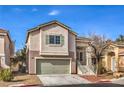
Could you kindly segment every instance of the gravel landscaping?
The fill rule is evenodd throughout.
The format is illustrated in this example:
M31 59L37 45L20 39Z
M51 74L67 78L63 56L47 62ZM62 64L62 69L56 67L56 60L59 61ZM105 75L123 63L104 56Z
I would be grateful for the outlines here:
M21 84L29 85L42 86L42 83L36 75L22 74L16 74L15 73L14 78L11 82L8 82L0 81L0 87L7 87L12 85Z

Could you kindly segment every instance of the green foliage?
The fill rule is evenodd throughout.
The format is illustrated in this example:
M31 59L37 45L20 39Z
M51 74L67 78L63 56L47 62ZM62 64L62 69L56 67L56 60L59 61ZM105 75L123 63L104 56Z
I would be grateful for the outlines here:
M16 54L16 60L24 62L26 61L26 47L24 47L24 48L17 51Z
M4 81L11 81L14 77L10 69L2 69L0 72L0 79Z
M119 35L119 36L116 40L116 42L124 42L124 35Z
M26 47L24 47L24 48L17 51L16 54L15 58L13 59L12 64L17 64L17 62L21 62L25 63L26 61Z

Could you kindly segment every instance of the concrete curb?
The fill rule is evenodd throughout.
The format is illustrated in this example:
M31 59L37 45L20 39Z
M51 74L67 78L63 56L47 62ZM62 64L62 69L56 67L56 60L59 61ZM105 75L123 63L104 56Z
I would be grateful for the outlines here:
M34 86L40 87L42 85L38 84L13 84L15 85L10 85L7 87L34 87L32 86L36 87Z
M111 79L111 83L113 81L123 80L124 78L124 77L123 77L116 79L117 78Z

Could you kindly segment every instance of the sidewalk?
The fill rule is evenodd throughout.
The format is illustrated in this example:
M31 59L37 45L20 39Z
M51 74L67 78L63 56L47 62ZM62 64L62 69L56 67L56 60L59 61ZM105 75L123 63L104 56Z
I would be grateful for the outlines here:
M37 84L16 84L12 85L7 86L9 87L41 87L41 85Z

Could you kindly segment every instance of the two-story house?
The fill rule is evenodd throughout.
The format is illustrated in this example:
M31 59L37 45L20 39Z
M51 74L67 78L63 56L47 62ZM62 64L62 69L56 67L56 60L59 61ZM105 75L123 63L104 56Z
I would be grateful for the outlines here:
M29 74L60 74L83 73L87 74L86 73L92 72L91 74L93 74L94 73L88 69L88 67L90 62L87 61L91 61L88 52L88 45L89 39L87 38L82 38L77 36L77 33L76 33L69 27L62 23L55 20L54 21L50 21L50 22L39 25L36 27L29 30L28 31L26 41L27 51L27 60L28 70Z
M0 67L5 68L9 68L11 63L10 62L11 57L15 56L14 55L14 44L10 37L9 33L5 30L1 29L0 30Z

